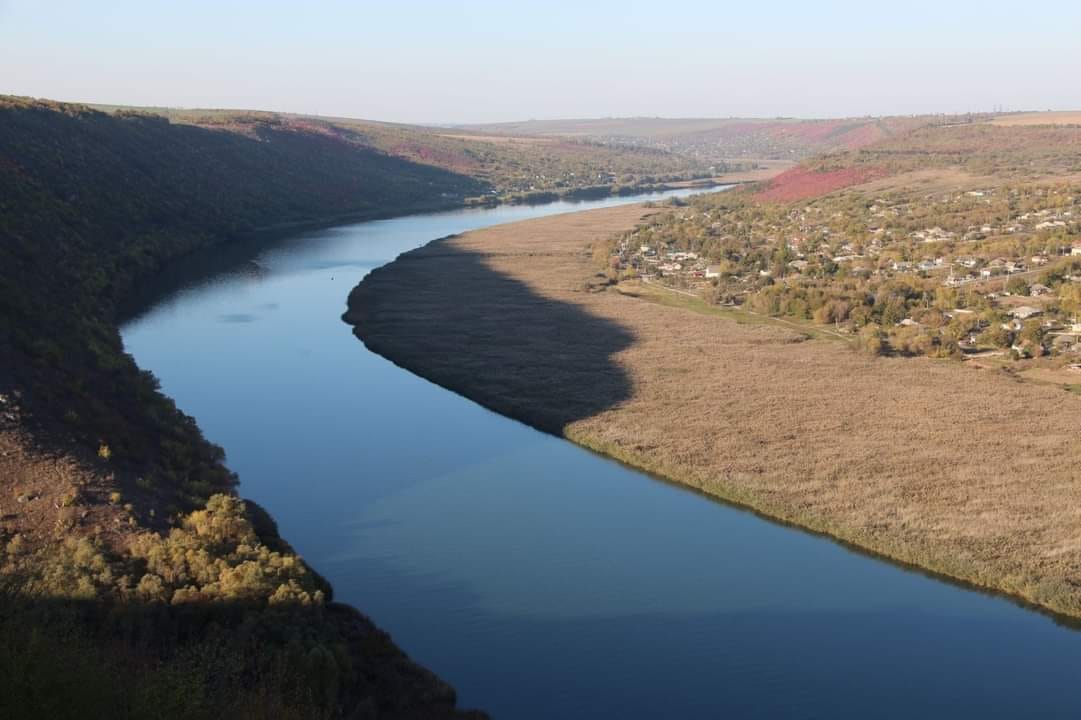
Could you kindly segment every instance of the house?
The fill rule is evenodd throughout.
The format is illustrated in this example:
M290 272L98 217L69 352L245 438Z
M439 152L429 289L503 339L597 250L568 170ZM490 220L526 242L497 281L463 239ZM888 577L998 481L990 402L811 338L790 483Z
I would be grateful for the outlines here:
M708 265L705 270L705 278L709 279L714 278L719 278L721 273L720 265Z
M1077 243L1072 246L1070 254L1073 256L1081 256L1081 243Z
M1030 296L1037 297L1047 295L1052 293L1051 288L1043 284L1036 283L1030 286Z
M944 281L944 285L948 287L958 287L978 279L975 275L970 274L962 275L950 273Z
M1042 312L1040 309L1029 306L1020 306L1009 311L1010 316L1019 320L1025 320L1041 314Z
M1077 335L1063 334L1055 336L1052 340L1052 349L1057 353L1072 353L1078 350L1078 339Z

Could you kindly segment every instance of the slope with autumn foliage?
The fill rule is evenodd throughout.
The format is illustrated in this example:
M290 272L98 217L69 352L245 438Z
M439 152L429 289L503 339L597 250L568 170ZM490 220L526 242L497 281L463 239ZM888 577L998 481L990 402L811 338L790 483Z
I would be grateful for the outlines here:
M125 353L115 322L118 305L172 261L193 251L230 245L263 229L457 206L490 187L484 180L403 159L370 147L348 132L254 116L225 127L202 127L141 113L104 113L82 106L0 97L0 527L0 713L5 717L456 717L454 691L408 659L387 637L353 609L331 603L329 587L283 541L264 512L235 498L236 478L224 464L224 455Z

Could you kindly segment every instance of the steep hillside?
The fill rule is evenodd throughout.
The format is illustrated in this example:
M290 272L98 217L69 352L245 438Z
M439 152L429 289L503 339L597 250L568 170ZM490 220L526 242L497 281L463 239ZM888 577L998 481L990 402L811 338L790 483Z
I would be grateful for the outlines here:
M114 321L119 303L170 261L192 251L232 242L263 228L454 206L490 187L485 181L378 151L347 133L256 116L222 129L176 124L160 117L122 112L107 114L79 106L0 98L0 600L0 628L5 640L0 657L0 713L6 717L124 716L135 717L448 717L455 715L453 691L408 658L356 611L332 604L330 587L287 546L263 511L235 499L236 478L223 463L224 456L125 353Z
M459 203L488 186L473 178L403 160L351 142L348 137L284 126L272 121L245 123L243 133L176 125L158 117L126 114L108 115L75 106L0 100L0 248L0 340L10 381L23 390L38 422L76 436L86 446L108 445L114 465L135 466L146 476L160 475L172 493L179 482L186 500L204 501L211 491L229 487L232 481L219 465L220 453L188 441L197 435L125 356L110 316L130 290L176 257L265 227L351 216L366 217ZM177 458L159 452L162 434L175 441ZM191 472L192 454L197 446L199 472Z
M330 118L230 110L188 110L153 108L133 109L139 112L166 118L175 124L222 130L250 136L256 128L268 126L296 132L319 134L422 165L457 173L485 181L486 187L470 200L474 202L541 200L584 193L599 195L642 189L671 182L705 177L709 168L693 159L661 148L618 146L595 142L587 138L526 138L480 134L437 128L377 122L346 118ZM131 108L105 108L115 113L132 112Z

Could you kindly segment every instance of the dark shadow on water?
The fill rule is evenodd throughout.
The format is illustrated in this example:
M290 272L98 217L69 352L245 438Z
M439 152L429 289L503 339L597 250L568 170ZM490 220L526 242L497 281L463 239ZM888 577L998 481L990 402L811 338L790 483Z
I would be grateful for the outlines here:
M349 310L343 317L370 349L397 364L451 390L467 395L485 407L558 436L567 424L596 415L630 397L631 384L624 370L612 360L614 354L630 346L634 335L621 325L592 315L575 306L539 295L522 283L489 268L482 255L459 249L444 241L438 241L402 255L395 262L371 272L349 296Z

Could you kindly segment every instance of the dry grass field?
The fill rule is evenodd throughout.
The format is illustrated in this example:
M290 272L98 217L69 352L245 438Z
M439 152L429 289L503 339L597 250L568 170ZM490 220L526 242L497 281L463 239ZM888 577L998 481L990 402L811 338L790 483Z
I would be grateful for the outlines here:
M1022 371L1018 374L1026 380L1063 386L1072 386L1081 385L1081 371L1069 369L1068 367L1058 368L1036 367Z
M515 144L548 145L559 141L555 138L545 137L471 134L459 133L438 133L439 137L459 140L483 142L495 144Z
M1051 111L1047 112L1022 113L997 117L992 120L991 124L1003 126L1026 126L1049 125L1081 125L1081 111Z
M596 275L590 245L638 222L649 209L627 206L504 225L435 242L370 275L352 294L347 318L367 345L397 363L493 409L668 478L907 563L1010 594L1061 613L1081 615L1081 398L1053 386L1020 382L1003 372L971 369L947 360L870 358L853 352L846 343L830 342L766 324L741 324L722 316L644 300L615 291Z
M725 183L745 183L766 181L778 175L794 166L795 162L784 160L758 159L748 159L760 166L756 169L722 174L713 178L716 182ZM730 162L748 162L748 160L733 160Z

